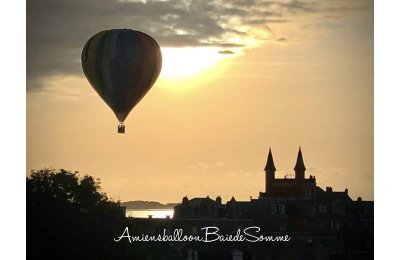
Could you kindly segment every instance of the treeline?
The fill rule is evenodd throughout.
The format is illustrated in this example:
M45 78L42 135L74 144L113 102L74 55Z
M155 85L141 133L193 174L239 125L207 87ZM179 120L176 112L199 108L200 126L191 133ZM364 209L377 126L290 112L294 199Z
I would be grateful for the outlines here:
M133 259L137 253L135 247L125 243L114 243L113 238L119 236L126 225L126 220L123 212L120 207L119 203L109 200L105 193L101 192L100 182L91 176L87 175L81 178L74 173L65 170L43 169L33 171L26 179L27 203L27 259Z

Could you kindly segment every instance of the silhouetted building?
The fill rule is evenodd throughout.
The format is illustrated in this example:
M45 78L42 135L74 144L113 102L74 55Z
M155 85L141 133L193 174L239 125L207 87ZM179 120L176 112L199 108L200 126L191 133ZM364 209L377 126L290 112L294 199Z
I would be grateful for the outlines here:
M147 232L159 233L162 226L171 232L175 228L180 227L192 234L198 234L204 226L217 226L223 234L235 234L238 229L253 226L260 227L261 234L289 234L293 239L288 243L275 244L249 243L199 243L193 242L171 245L186 259L235 259L240 260L253 259L373 259L373 201L364 201L359 197L355 202L348 196L348 188L343 191L335 191L329 186L324 190L317 186L315 176L306 177L306 168L300 147L294 168L295 178L285 177L281 179L275 177L276 169L271 150L269 150L265 167L265 191L260 193L257 199L250 198L250 201L238 201L233 197L224 204L220 195L214 200L209 197L189 199L186 195L180 204L175 206L173 219L164 220L142 219L134 219L136 225Z
M187 219L206 219L221 218L225 217L224 212L225 214L225 207L222 203L221 197L217 197L216 200L213 200L207 196L206 198L194 198L190 200L185 196L182 200L182 203L176 206L175 211L177 206L179 208L178 212L174 211L174 218Z
M306 169L303 158L301 148L299 148L298 154L296 162L294 169L295 173L295 178L287 178L279 179L275 178L275 172L276 170L273 159L271 149L269 151L266 165L264 169L265 173L265 192L260 192L259 198L281 198L285 197L298 198L304 198L311 199L315 198L316 181L315 177L310 175L309 179L305 179L305 173Z
M255 221L266 230L277 232L285 231L302 232L312 232L322 234L337 234L349 230L357 223L364 227L372 241L373 235L373 202L360 200L354 201L348 196L348 188L343 191L333 191L332 187L328 187L324 190L316 185L316 177L310 175L307 179L305 175L306 169L301 148L299 148L294 168L295 178L285 177L281 179L275 177L276 169L271 150L269 150L265 167L265 192L260 192L258 198L247 201L238 201L233 197L225 204L221 204L221 196L215 200L208 198L199 198L189 199L184 197L181 204L177 205L174 210L174 219L246 219Z

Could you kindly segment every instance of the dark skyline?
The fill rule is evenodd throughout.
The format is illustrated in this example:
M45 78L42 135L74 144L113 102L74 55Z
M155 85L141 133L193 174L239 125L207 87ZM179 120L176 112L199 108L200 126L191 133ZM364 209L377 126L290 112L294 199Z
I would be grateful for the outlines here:
M340 190L348 188L352 197L361 196L366 199L373 199L373 1L249 1L187 1L120 1L38 1L27 2L27 174L33 169L47 167L64 168L92 174L101 179L103 187L112 198L151 200L163 202L178 201L183 193L192 197L208 195L246 199L262 189L264 165L269 146L273 148L277 178L291 173L297 156L297 147L301 145L308 174L317 176L321 188L330 185ZM115 134L116 120L112 112L97 95L85 78L81 69L80 56L84 44L90 36L102 30L111 28L133 28L149 34L160 43L163 59L162 70L159 78L151 90L133 110L126 122L128 132L122 137Z

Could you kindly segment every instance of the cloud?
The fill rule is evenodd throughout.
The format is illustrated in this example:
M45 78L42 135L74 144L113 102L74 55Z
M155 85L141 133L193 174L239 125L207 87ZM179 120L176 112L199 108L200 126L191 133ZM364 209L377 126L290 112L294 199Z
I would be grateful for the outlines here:
M288 39L284 37L279 37L281 38L275 39L280 42L284 42L288 41Z
M189 169L194 170L207 170L214 167L215 168L220 168L226 165L225 164L225 163L221 161L218 161L214 163L208 162L199 162L193 165L188 166Z
M369 172L351 171L349 169L337 168L315 168L311 167L307 169L306 173L315 176L317 180L317 185L323 188L327 186L331 186L335 191L343 191L351 182L353 189L349 191L355 196L359 196L365 189L365 187L371 187L372 191L374 176L373 171Z
M192 170L206 170L210 168L210 164L208 163L202 162L198 162L197 164L189 166L188 168Z
M44 84L39 88L41 89L35 88L31 90L28 95L35 96L39 96L46 97L50 100L54 100L58 101L63 100L79 100L85 96L94 95L93 91L88 88L82 88L82 84L87 84L84 78L73 75L55 75L53 76L49 76L46 80L46 84Z
M243 170L231 170L233 171L228 171L224 173L225 176L230 177L251 177L252 175L251 173Z
M235 52L228 50L224 50L222 51L217 52L220 54L230 55L235 54Z
M213 46L223 48L252 48L263 44L271 34L271 26L279 24L285 24L293 22L300 23L302 15L313 14L318 14L324 17L337 19L360 12L371 12L373 1L358 0L348 1L340 0L328 1L246 0L124 0L36 0L27 2L27 64L28 90L42 87L43 78L56 75L76 75L83 76L80 63L80 56L83 45L93 35L102 30L114 28L134 28L145 32L151 35L159 42L162 47L180 47ZM282 38L278 31L274 31L273 37L277 39Z
M226 164L224 162L220 161L219 161L215 163L215 166L218 167L222 167Z

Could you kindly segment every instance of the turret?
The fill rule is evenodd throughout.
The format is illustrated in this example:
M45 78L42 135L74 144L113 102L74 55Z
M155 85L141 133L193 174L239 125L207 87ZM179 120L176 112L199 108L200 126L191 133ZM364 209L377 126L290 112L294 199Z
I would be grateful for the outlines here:
M274 180L275 180L275 173L276 169L274 163L272 155L271 149L270 147L269 151L265 168L264 169L266 177L266 186L265 184L266 189L265 191L266 193L271 192Z
M299 147L298 155L297 157L296 164L294 168L295 174L295 179L298 180L304 180L306 167L305 167L302 154L301 147Z

